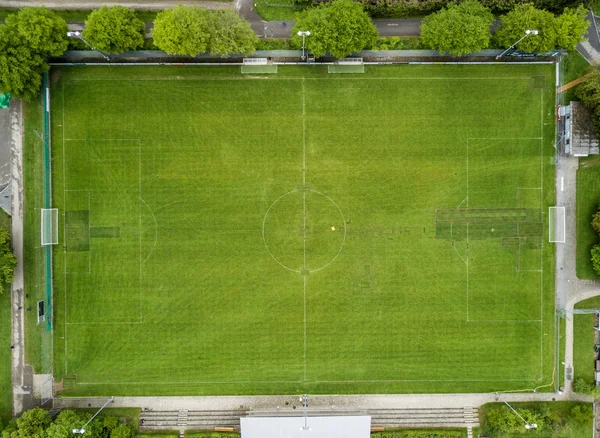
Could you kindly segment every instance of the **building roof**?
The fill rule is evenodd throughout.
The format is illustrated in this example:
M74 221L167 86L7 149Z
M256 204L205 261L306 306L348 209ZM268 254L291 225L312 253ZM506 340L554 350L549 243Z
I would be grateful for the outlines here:
M576 156L586 156L599 153L599 141L594 128L589 110L583 106L580 102L571 102L571 148L571 153Z
M369 438L371 426L371 416L349 416L307 417L306 423L310 430L304 430L305 422L305 416L295 417L241 417L241 438Z

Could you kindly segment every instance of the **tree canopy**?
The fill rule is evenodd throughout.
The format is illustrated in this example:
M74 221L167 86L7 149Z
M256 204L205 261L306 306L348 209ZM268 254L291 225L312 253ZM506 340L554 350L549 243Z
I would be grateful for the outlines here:
M233 53L248 54L254 52L258 41L248 22L242 19L238 14L231 10L207 10L194 7L180 6L172 10L166 10L158 14L154 23L153 36L155 45L170 54L174 54L195 56L201 53L209 53L213 55L226 56Z
M0 438L73 438L72 430L81 428L91 417L90 413L81 413L70 410L62 410L53 421L47 411L41 408L34 408L24 413L21 418L12 421L0 434ZM131 438L135 436L135 429L128 424L122 423L116 417L100 415L86 426L85 436L95 438Z
M145 25L141 20L137 18L135 11L121 6L114 6L110 7L104 6L91 12L85 23L85 29L83 32L83 37L99 50L110 53L121 53L130 50L134 50L144 45L145 31Z
M66 34L68 30L66 22L52 11L44 7L28 7L19 10L16 14L11 14L6 17L5 25L13 29L17 34L21 44L27 47L33 52L45 57L50 55L55 56L61 55L68 48L68 40Z
M0 293L2 293L3 288L1 287L3 283L12 283L13 279L14 269L17 263L16 258L11 251L10 246L10 237L8 232L0 227Z
M482 50L489 46L491 35L490 28L494 19L493 14L476 0L467 0L460 4L452 3L440 11L425 17L421 25L421 39L425 45L442 53L446 52L458 56Z
M330 3L325 3L301 13L292 32L293 36L292 41L299 48L302 44L302 37L297 35L297 31L310 31L310 36L306 37L305 44L306 48L312 52L315 57L320 57L328 53L339 59L370 46L376 41L378 33L370 18L361 4L350 0L335 0Z
M554 14L546 11L537 9L530 3L517 5L511 12L501 16L501 27L496 34L497 41L501 47L507 48L516 43L519 39L523 38L517 45L516 48L525 52L545 52L554 49L556 45L557 37ZM523 39L526 34L526 30L537 30L538 35L530 34Z
M165 10L157 14L152 31L154 40L154 44L162 50L170 54L175 54L195 56L200 53L206 53L208 49L209 34L208 33L208 18L207 11L194 7L179 6L171 10Z
M576 9L566 8L560 16L556 17L557 45L570 51L574 51L577 44L584 40L583 36L586 32L589 26L589 23L586 19L588 11L581 5Z
M68 43L66 37L67 27L66 22L51 11L43 7L22 8L18 13L8 15L4 24L0 24L0 92L10 92L16 97L30 100L39 93L42 80L42 73L50 68L45 62L48 56L59 56L67 49Z
M218 55L224 57L230 54L248 54L255 51L258 39L248 22L242 18L234 10L215 10L209 12L209 37L208 52L212 55Z

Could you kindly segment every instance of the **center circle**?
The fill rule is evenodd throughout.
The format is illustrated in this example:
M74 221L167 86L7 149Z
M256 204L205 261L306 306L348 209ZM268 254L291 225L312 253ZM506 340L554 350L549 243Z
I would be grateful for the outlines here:
M294 190L279 197L269 208L264 216L262 232L264 245L272 258L280 265L286 269L296 272L313 272L321 270L333 262L341 252L345 242L346 234L346 222L341 210L331 198L315 190Z

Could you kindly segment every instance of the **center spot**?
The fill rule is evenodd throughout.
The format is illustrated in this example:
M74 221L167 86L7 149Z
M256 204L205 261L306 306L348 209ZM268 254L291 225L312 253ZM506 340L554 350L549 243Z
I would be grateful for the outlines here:
M329 265L341 252L345 240L346 226L344 217L341 211L332 199L316 190L308 191L292 191L282 196L273 203L266 213L263 223L263 238L265 246L272 258L283 267L296 272L307 271L317 271Z

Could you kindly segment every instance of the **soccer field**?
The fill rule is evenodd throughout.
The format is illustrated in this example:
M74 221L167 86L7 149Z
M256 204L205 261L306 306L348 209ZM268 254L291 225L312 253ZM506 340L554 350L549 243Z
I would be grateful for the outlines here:
M71 67L52 72L52 157L53 203L60 213L60 240L54 251L54 379L64 381L64 395L115 395L450 392L552 389L554 362L553 280L554 246L548 242L547 209L554 201L554 71L550 65L476 66L368 66L365 74L327 74L327 67L280 67L278 75L242 76L238 67Z

